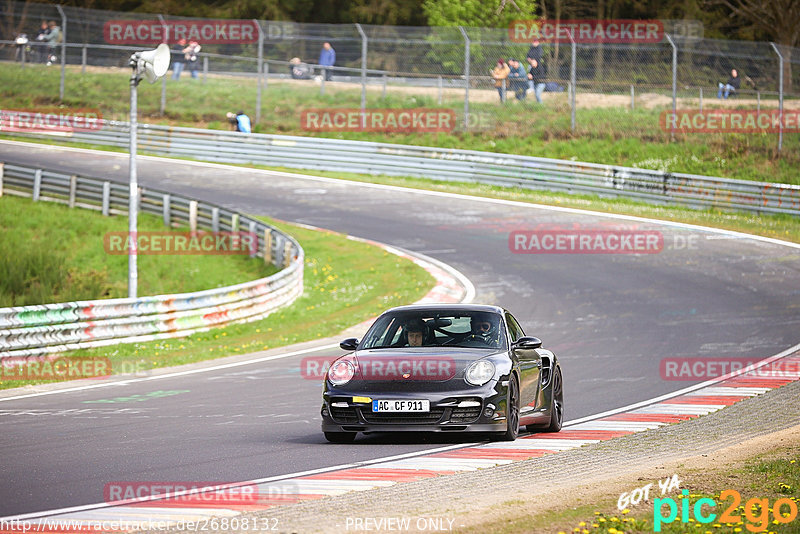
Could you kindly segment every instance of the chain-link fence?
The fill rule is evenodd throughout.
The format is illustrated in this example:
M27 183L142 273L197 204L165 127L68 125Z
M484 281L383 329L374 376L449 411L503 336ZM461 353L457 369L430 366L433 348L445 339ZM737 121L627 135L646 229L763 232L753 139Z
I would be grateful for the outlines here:
M173 46L179 34L191 37L191 28L211 28L211 33L198 33L202 48L195 62L187 63L182 78L165 77L161 83L160 114L168 112L170 105L170 84L195 76L202 82L222 78L256 86L253 101L245 107L253 112L257 128L267 131L315 130L302 122L301 109L290 124L272 124L273 114L264 112L273 95L305 95L305 101L333 109L339 105L363 111L398 107L451 110L446 127L478 133L488 130L500 137L536 135L544 139L612 135L644 139L672 138L684 131L674 124L666 129L663 113L682 110L734 109L777 110L800 108L800 50L761 42L724 41L664 34L655 42L588 42L571 38L544 42L532 53L530 43L512 39L507 29L312 24L268 21L219 21L106 11L13 1L0 5L0 60L37 68L41 65L61 66L60 101L72 90L67 76L127 67L131 51L152 47L163 40ZM520 61L521 77L492 74L500 58L505 65L511 57ZM36 37L42 23L52 21L60 28L61 38L51 43ZM718 93L720 85L727 85L733 69L739 71L740 88L727 95ZM335 64L325 66L321 53L325 42L335 50ZM531 81L529 55L540 59L541 67ZM783 143L782 128L774 141L779 151ZM26 33L27 42L17 39Z

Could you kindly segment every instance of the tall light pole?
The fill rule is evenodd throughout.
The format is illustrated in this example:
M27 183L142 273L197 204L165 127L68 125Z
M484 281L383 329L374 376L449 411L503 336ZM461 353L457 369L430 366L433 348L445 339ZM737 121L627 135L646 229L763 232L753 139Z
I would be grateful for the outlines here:
M162 42L156 49L145 51L135 52L130 59L132 74L130 80L130 132L129 136L130 144L129 175L129 240L130 244L128 274L128 298L137 298L138 275L137 262L138 253L137 243L138 186L136 160L138 123L137 122L137 87L143 76L152 84L166 73L169 67L170 53L168 45Z

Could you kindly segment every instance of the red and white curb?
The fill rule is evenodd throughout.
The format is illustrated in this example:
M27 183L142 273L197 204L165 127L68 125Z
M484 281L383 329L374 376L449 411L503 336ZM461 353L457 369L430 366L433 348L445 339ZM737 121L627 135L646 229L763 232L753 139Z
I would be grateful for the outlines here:
M218 518L233 518L243 513L358 491L365 491L465 471L473 471L569 450L705 415L800 379L800 371L787 371L773 376L760 376L757 367L780 361L790 369L800 369L800 345L780 354L762 361L747 373L743 370L687 388L680 392L662 397L658 400L568 423L560 433L538 433L522 437L513 442L492 442L444 447L434 452L416 456L412 454L342 466L291 476L244 482L240 485L256 486L252 500L231 505L224 502L227 497L218 497L212 492L191 492L170 498L135 500L116 505L107 502L92 509L56 511L25 515L26 520L46 516L50 523L49 531L60 532L76 531L84 524L84 532L100 522L117 521L120 530L136 530L148 522L169 526ZM69 521L71 528L55 526ZM6 528L0 532L21 532Z

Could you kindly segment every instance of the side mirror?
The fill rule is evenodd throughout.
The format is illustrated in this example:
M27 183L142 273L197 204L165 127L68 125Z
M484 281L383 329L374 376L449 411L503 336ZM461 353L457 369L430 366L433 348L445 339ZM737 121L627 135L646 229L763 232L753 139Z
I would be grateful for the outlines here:
M349 338L340 342L340 349L347 351L353 351L357 348L359 341L357 338Z
M539 338L526 336L520 338L512 344L512 349L536 349L542 347L542 342Z

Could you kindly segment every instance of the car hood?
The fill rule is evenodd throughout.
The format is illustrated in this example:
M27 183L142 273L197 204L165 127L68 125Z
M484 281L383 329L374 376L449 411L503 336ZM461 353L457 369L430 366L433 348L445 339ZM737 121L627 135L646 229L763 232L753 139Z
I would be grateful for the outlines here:
M402 348L358 350L352 354L358 362L357 371L354 380L365 382L441 382L463 378L466 367L477 360L502 352L494 348L477 348L439 347L433 349L427 347L413 348Z

